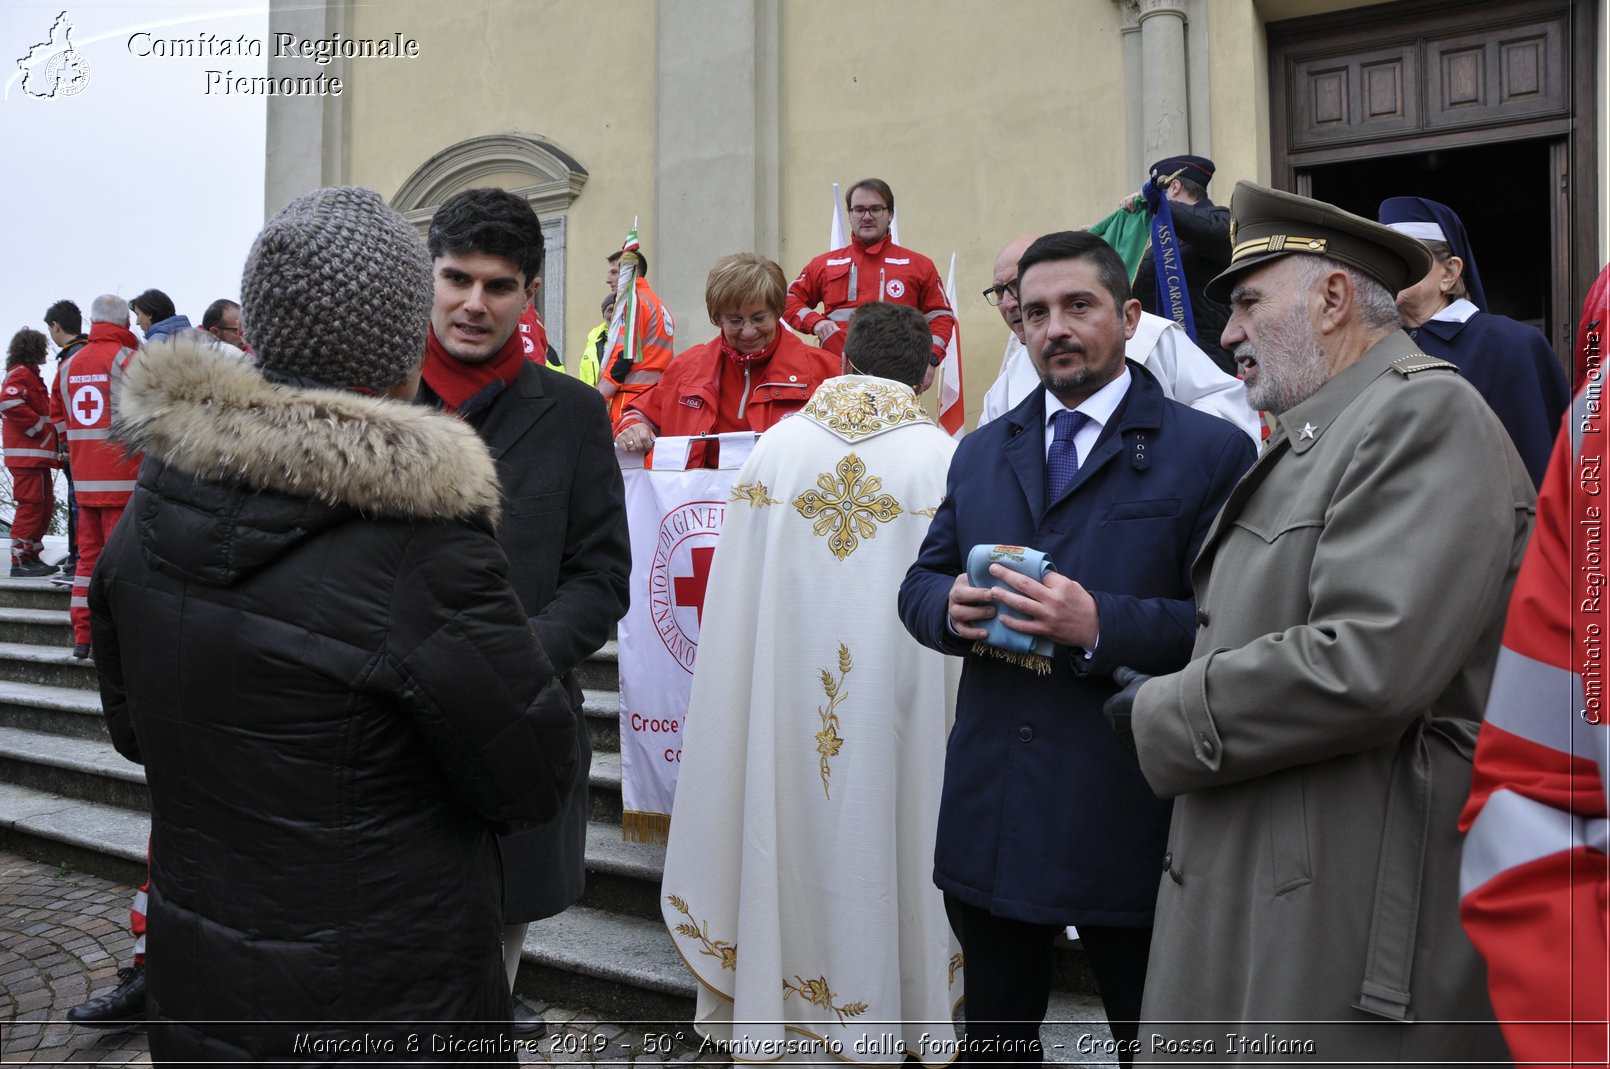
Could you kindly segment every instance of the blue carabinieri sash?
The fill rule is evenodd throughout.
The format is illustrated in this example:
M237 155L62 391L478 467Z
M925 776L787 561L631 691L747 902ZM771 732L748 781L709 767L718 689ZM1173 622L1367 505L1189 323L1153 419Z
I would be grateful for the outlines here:
M1197 339L1191 304L1172 218L1171 204L1164 191L1172 176L1168 176L1160 188L1150 179L1141 187L1151 213L1151 236L1158 301L1156 313L1172 320L1182 327L1194 343Z

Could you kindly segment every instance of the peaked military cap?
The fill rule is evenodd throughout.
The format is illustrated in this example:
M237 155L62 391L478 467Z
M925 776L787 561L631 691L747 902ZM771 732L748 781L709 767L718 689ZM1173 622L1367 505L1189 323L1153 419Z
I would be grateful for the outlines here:
M1215 172L1215 166L1212 160L1205 157L1190 155L1180 155L1162 159L1153 164L1149 172L1150 177L1160 184L1165 184L1175 178L1186 178L1206 188Z
M1206 293L1213 300L1226 303L1238 277L1252 268L1289 254L1320 254L1356 269L1380 282L1392 295L1423 278L1431 269L1433 257L1422 242L1371 220L1345 211L1327 203L1243 181L1237 183L1232 196L1230 235L1232 250L1230 266L1207 284Z

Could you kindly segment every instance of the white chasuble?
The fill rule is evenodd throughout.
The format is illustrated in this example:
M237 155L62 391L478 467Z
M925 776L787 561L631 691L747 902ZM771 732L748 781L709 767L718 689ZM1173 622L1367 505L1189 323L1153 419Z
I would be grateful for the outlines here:
M960 664L913 641L897 618L897 591L942 498L954 442L922 412L910 388L878 377L844 376L825 382L805 409L766 432L738 476L712 566L664 872L661 908L676 947L700 983L696 1024L702 1034L728 1044L734 1061L829 1060L895 1066L908 1051L928 1066L950 1063L956 1055L952 1015L962 989L961 962L932 873L940 790Z

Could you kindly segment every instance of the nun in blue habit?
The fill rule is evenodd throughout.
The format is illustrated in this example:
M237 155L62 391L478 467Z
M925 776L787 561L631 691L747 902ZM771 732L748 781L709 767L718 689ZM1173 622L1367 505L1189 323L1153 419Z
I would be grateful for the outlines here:
M1396 302L1406 330L1426 354L1453 362L1499 416L1536 486L1540 485L1570 395L1563 367L1543 334L1531 326L1491 313L1465 229L1457 214L1443 204L1421 197L1391 197L1380 203L1378 222L1424 242L1433 254L1433 268L1423 279L1398 293Z

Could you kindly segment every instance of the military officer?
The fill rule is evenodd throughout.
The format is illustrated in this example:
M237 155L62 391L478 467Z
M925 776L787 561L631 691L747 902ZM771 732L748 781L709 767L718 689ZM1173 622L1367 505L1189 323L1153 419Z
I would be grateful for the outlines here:
M1278 426L1261 458L1232 492L1193 566L1198 631L1191 663L1179 673L1131 682L1106 710L1116 731L1131 728L1143 775L1156 794L1176 800L1162 871L1139 1037L1152 1058L1352 1062L1504 1059L1478 958L1458 926L1459 810L1468 788L1474 734L1490 683L1508 595L1531 522L1534 495L1528 475L1492 411L1451 364L1424 356L1401 329L1392 296L1430 269L1423 247L1373 222L1316 201L1242 182L1233 194L1233 261L1208 289L1232 309L1222 340L1243 371L1250 404L1275 415Z

